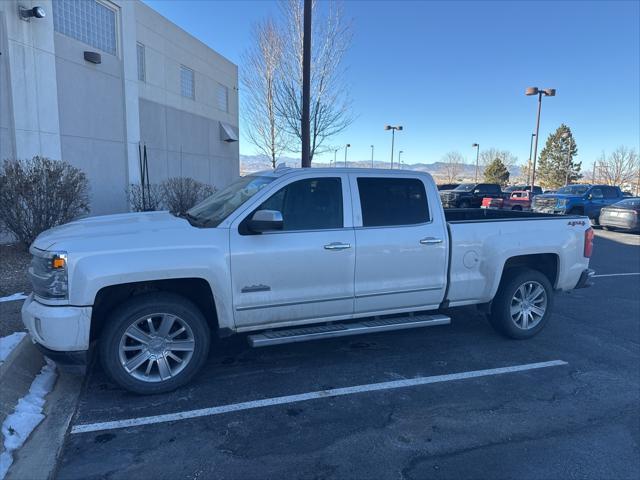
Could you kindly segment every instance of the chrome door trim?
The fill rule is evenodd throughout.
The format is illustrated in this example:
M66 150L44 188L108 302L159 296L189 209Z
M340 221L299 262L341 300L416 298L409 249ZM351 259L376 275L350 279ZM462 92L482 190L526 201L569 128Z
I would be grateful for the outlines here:
M393 295L409 293L415 293L440 290L444 288L444 286L438 286L436 287L428 287L415 289L399 290L384 292L377 292L373 293L361 294L355 296L356 299L361 298L375 297L378 296Z
M346 300L351 300L354 298L351 296L344 296L340 297L337 297L321 299L308 300L302 301L288 302L268 304L245 306L240 306L235 308L236 311L242 311L259 309L291 306L317 303L326 302Z

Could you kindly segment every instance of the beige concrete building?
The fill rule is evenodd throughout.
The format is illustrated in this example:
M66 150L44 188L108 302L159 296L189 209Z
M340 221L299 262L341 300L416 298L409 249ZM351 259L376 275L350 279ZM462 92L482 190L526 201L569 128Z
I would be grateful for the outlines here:
M28 158L37 155L66 160L86 172L91 182L92 212L98 214L127 211L125 186L140 180L138 145L147 145L150 181L155 183L171 176L189 176L221 188L239 175L237 66L138 0L2 0L0 4L0 158Z

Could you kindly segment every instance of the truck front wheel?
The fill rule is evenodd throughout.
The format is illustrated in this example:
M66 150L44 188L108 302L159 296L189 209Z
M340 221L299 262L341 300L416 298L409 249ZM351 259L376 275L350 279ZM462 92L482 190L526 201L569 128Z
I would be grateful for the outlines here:
M146 294L134 297L112 312L99 341L101 363L109 376L117 383L126 389L139 394L151 394L168 392L190 381L203 365L208 355L210 340L210 331L206 321L199 309L185 298L169 293L164 292Z
M533 337L543 328L552 310L553 302L552 287L546 276L539 271L523 268L505 272L504 277L497 294L492 303L490 321L494 328L505 336L516 339L524 339Z

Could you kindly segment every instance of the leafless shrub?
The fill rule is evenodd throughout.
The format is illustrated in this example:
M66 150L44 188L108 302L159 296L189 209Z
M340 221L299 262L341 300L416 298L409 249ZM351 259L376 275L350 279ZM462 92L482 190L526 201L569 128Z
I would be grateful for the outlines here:
M161 184L161 190L166 205L171 212L176 213L180 213L186 211L213 193L215 189L209 185L198 181L188 177L174 177L166 180Z
M5 160L0 171L0 223L20 241L25 247L31 244L40 233L55 226L66 223L79 216L89 212L89 184L84 172L64 161L53 160L45 157L37 156L30 160Z
M132 211L139 212L162 210L163 206L163 191L160 185L154 184L148 184L143 186L140 184L130 184L126 192L128 202Z

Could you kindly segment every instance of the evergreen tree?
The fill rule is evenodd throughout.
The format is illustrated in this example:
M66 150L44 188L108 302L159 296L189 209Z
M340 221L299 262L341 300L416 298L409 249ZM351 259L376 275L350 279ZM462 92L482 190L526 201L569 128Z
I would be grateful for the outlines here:
M536 171L536 180L545 187L550 188L559 188L567 183L571 184L582 177L580 173L581 167L581 163L574 160L578 152L577 145L569 127L562 123L555 132L549 135L544 148L540 154L538 165Z
M500 158L495 158L487 164L484 171L484 181L487 183L496 183L505 186L509 179L510 174L507 168L503 162Z

